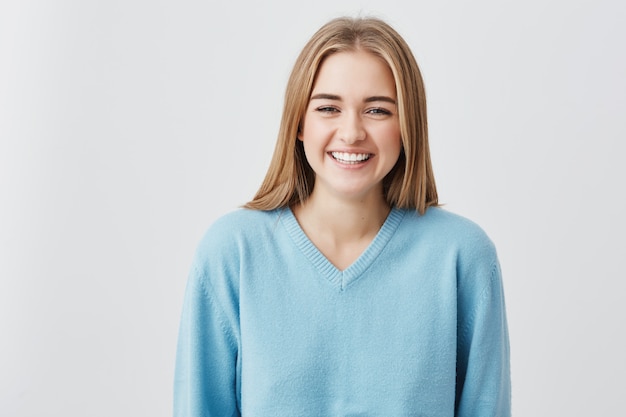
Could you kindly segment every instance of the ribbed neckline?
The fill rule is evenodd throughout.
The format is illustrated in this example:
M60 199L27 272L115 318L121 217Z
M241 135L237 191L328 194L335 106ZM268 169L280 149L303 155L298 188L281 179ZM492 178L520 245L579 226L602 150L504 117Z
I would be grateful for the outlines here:
M320 271L321 275L329 281L340 290L346 289L350 284L358 279L369 267L383 250L397 229L405 214L404 210L392 208L384 223L373 240L361 255L346 269L342 271L335 267L318 249L311 241L301 228L295 216L290 208L286 208L279 211L281 222L296 245L315 267Z

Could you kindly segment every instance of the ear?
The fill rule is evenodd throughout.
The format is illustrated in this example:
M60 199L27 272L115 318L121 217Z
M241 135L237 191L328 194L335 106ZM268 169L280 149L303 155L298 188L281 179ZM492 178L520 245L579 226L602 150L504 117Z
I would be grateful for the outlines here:
M299 125L297 131L297 138L298 140L303 141L303 136L302 129L301 125Z

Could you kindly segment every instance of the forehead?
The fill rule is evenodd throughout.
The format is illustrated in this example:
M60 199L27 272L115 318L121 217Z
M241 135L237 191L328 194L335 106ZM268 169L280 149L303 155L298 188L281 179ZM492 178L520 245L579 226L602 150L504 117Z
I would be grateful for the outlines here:
M395 96L395 81L391 70L386 62L380 57L369 52L361 51L334 53L324 59L318 70L313 87L312 93L334 93L342 91L366 94L384 94Z

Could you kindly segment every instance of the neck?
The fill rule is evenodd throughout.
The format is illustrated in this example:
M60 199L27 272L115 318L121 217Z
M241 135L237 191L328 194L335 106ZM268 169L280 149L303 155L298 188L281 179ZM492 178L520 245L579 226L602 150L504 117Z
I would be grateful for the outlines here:
M363 199L346 199L324 198L316 194L315 190L306 202L293 208L297 219L305 230L313 230L338 244L351 242L363 239L373 239L388 216L390 208L382 196L370 196Z

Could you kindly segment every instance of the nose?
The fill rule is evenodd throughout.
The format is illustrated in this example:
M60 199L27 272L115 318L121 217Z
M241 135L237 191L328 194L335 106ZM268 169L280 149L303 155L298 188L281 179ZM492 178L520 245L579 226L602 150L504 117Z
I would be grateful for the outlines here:
M351 113L345 114L344 112L344 117L342 117L339 133L339 137L344 143L348 144L352 144L358 141L364 140L366 136L366 132L364 128L362 119L358 113Z

